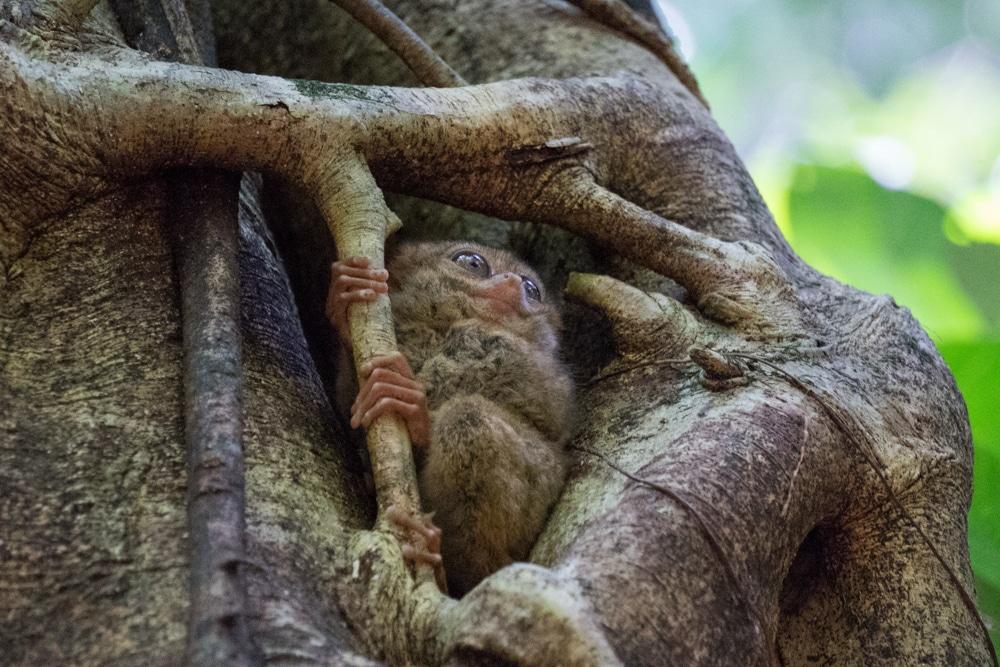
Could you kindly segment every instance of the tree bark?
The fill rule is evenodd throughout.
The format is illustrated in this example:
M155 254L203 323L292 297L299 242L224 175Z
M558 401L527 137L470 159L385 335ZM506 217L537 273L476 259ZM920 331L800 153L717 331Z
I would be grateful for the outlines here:
M246 179L238 209L246 523L246 596L250 637L268 662L471 664L985 664L991 651L974 604L966 541L972 458L965 405L934 346L905 308L839 284L807 267L785 243L734 150L700 102L655 54L569 5L543 2L386 3L463 78L477 87L419 90L408 68L331 3L217 1L213 8L222 66L299 81L152 62L126 48L111 12L102 4L80 25L80 2L0 3L0 173L0 263L0 464L4 491L0 507L0 651L11 664L175 664L184 656L189 597L180 293L188 269L172 260L177 230L200 220L181 215L163 168L260 169L273 176L262 205ZM334 233L354 244L343 195L360 182L378 216L386 216L378 189L351 170L361 164L382 190L424 199L391 198L390 206L417 235L474 234L524 250L550 280L565 279L576 335L565 346L581 377L570 477L529 562L504 568L457 602L405 570L396 538L373 528L375 504L353 445L329 403L334 369L320 309ZM393 453L381 496L405 490L408 463ZM478 212L470 217L425 199Z

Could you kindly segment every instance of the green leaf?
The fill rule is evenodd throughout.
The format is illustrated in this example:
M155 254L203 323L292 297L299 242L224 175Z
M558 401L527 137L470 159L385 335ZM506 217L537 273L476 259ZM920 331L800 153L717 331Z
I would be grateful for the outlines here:
M981 247L960 248L951 244L944 236L945 209L935 201L907 192L887 190L859 170L800 164L794 173L788 195L788 211L794 248L808 263L842 281L872 293L888 293L909 309L936 340L971 339L988 331L988 323L977 299L988 299L986 290L974 290L975 299L964 289L963 280L976 280L994 285L1000 283L1000 248L997 262L981 261ZM956 270L966 256L976 253L977 278Z
M940 349L944 358L951 368L968 406L975 450L973 493L973 501L969 516L969 543L973 569L975 573L979 605L983 613L993 620L992 636L995 644L1000 644L1000 522L1000 443L1000 408L997 403L996 389L1000 371L1000 340L983 340L970 343L942 344Z

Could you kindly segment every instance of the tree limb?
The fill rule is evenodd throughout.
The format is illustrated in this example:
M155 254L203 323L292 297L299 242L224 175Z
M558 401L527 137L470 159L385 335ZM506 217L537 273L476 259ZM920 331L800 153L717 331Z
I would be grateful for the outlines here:
M608 27L621 32L650 51L660 59L689 91L708 109L709 104L703 95L697 81L685 62L679 56L672 43L661 29L633 10L623 0L568 0L593 18Z
M340 258L359 256L368 257L372 269L384 268L384 241L401 227L401 222L388 207L379 188L359 154L344 153L324 163L324 172L313 184L318 196L318 204L332 234ZM411 443L405 423L398 415L386 414L375 420L365 431L379 513L379 523L384 530L391 527L387 517L388 508L416 517L422 512ZM348 308L354 362L359 386L365 381L360 370L371 358L397 352L393 320L388 297L382 294L375 302L353 302ZM426 564L416 567L422 581L434 578L433 569ZM419 542L416 536L408 535L403 538L413 540L415 547Z
M331 0L369 30L402 60L424 85L435 87L450 87L466 85L464 79L454 70L415 32L393 12L378 0Z
M51 88L50 104L59 105L66 92L57 82L75 82L81 95L100 94L103 102L120 109L105 125L121 127L118 144L104 147L110 165L128 173L171 165L202 165L270 170L307 185L317 198L330 183L310 183L326 166L327 155L342 154L345 147L355 146L377 179L399 192L416 192L455 205L501 217L554 224L593 239L683 284L713 318L748 329L786 333L800 329L789 281L763 248L749 242L724 242L664 219L610 192L595 181L594 175L617 171L630 155L605 152L623 127L602 122L602 112L640 117L660 101L645 88L615 79L541 80L509 81L451 90L403 89L321 84L247 75L147 63L141 66L32 75ZM554 138L578 135L590 149L539 163L510 160L519 147L551 144ZM575 102L583 94L595 100L595 108L580 111ZM1 46L6 57L19 61L16 52Z

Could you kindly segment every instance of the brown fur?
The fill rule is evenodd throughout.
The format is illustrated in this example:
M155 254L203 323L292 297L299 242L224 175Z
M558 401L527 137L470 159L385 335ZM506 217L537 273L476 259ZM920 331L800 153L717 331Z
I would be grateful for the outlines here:
M388 264L391 299L400 349L406 354L417 377L425 383L432 424L430 441L419 475L421 495L443 533L442 553L451 591L461 594L501 566L526 558L560 490L565 472L563 445L569 431L572 396L571 378L558 359L558 315L535 272L507 252L468 243L414 243L402 246ZM543 303L532 303L532 312L497 322L485 316L469 292L480 279L454 263L450 258L461 249L470 249L485 256L495 274L509 271L531 277L542 291Z

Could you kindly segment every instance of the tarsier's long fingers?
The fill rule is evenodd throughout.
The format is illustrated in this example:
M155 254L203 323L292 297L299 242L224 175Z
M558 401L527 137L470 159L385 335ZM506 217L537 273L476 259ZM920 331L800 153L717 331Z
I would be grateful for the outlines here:
M394 370L404 377L413 379L414 375L406 357L403 353L397 351L391 353L375 357L363 363L360 370L362 377L368 377L376 368L386 368Z
M378 416L391 413L398 415L406 422L412 444L418 447L426 446L430 437L430 416L423 384L413 378L413 374L404 355L398 352L373 358L362 366L362 376L365 380L351 409L351 427L356 428L363 426L367 428Z
M374 406L379 397L390 396L410 403L426 405L426 397L424 387L419 381L407 378L392 370L385 368L378 368L367 378L351 408L352 415L357 414L362 415Z
M334 262L331 266L331 280L325 309L327 317L335 328L342 342L349 347L350 341L347 320L347 308L350 303L361 301L374 301L380 295L388 292L388 271L368 269L369 261L366 257L350 257L342 261Z
M447 587L442 557L440 553L441 546L442 532L432 521L430 514L422 515L418 518L410 515L392 506L387 509L386 514L387 519L399 527L412 532L419 536L421 544L416 545L405 543L401 546L404 559L410 562L424 563L434 568L435 578L441 591L447 593Z
M430 430L429 417L426 408L394 398L386 396L378 399L374 406L358 419L357 417L352 417L352 424L359 420L361 425L367 428L375 419L385 414L395 414L403 418L407 426L412 444L418 447L424 446L428 443Z
M395 382L407 382L395 373L381 371L374 382L369 382L370 388L359 392L358 399L352 407L352 427L356 428L362 424L366 425L371 419L369 413L377 407L380 402L388 398L394 399L416 408L426 410L426 396L421 387L409 387Z

